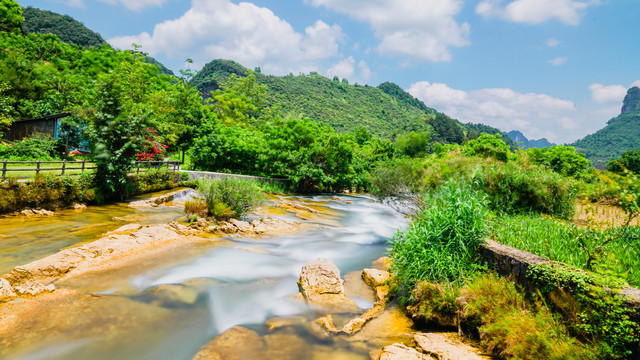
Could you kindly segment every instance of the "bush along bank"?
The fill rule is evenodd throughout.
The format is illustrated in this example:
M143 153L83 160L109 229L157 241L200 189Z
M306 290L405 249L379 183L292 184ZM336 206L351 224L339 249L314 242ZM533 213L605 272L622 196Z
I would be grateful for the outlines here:
M498 277L486 269L479 251L486 235L486 219L492 200L482 193L473 190L474 186L449 181L425 198L425 208L415 217L407 230L399 233L393 238L391 253L395 278L394 291L411 316L424 326L457 329L469 336L479 339L487 351L502 359L638 359L638 325L630 318L631 312L613 289L627 284L622 280L578 270L574 272L539 266L532 267L530 272L532 291L526 292L510 281Z
M37 209L56 210L71 207L74 203L94 204L103 202L93 174L86 174L79 176L63 176L39 175L26 182L19 181L15 178L10 178L0 184L0 214L9 213L26 209ZM172 188L176 186L175 173L162 169L154 170L144 173L132 175L127 178L127 196L148 193Z

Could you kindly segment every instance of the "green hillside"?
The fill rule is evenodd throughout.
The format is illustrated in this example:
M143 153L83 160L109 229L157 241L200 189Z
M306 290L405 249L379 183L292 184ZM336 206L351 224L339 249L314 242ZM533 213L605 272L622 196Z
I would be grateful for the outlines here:
M620 157L623 152L630 150L636 150L640 149L640 88L634 87L629 90L624 100L622 114L608 121L606 126L597 132L577 141L572 144L579 152L584 152L594 165L600 167L604 167L609 160Z
M68 15L63 15L50 11L31 7L23 8L23 13L24 21L22 25L23 32L27 34L31 33L36 34L51 34L55 35L63 42L88 48L94 47L109 46L101 35L87 28L80 22ZM174 75L173 71L167 68L153 57L144 54L144 58L145 62L159 67L161 74L170 75Z
M79 45L85 47L99 47L106 43L101 35L89 29L79 22L68 15L63 15L49 11L31 7L23 8L24 23L23 21L23 29L25 33L39 33L46 34L48 33L56 35L62 41L71 44Z
M364 126L374 135L390 138L394 138L397 134L408 132L432 131L431 135L433 140L443 143L460 143L479 136L479 132L472 126L468 127L426 105L406 92L394 83L386 82L376 87L355 84L351 85L337 78L329 79L316 73L295 75L291 74L282 77L262 74L257 71L256 76L258 82L268 86L266 101L268 105L278 104L284 113L305 116L315 121L330 125L339 132L351 131L360 126ZM202 70L189 83L203 93L203 97L208 98L212 91L219 89L221 85L232 73L243 77L249 69L233 61L227 60L213 60L204 66ZM500 130L482 125L483 132L499 133Z

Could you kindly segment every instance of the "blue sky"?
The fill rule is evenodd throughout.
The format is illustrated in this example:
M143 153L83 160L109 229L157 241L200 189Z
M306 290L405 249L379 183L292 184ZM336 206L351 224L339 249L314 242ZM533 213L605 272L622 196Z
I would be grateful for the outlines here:
M20 4L71 15L91 29L98 32L113 46L124 49L135 43L174 71L184 68L184 59L193 58L195 71L214 58L234 59L250 69L260 65L263 72L276 75L318 72L329 77L336 75L351 82L375 86L384 81L395 82L428 105L464 122L481 122L507 131L520 130L529 138L546 137L555 143L568 143L601 129L610 118L618 114L627 88L640 84L640 21L640 0L257 0L248 2L221 0L19 0Z

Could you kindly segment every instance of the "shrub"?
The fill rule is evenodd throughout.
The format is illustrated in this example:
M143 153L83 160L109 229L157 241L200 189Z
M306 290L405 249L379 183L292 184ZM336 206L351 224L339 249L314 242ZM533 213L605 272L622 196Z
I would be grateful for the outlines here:
M199 217L203 218L207 216L208 210L207 212L207 207L205 203L202 199L195 199L193 200L189 200L185 202L184 206L184 210L186 214L190 217Z
M584 153L576 152L574 147L562 145L559 145L541 149L537 148L532 148L527 150L526 153L532 162L543 166L565 176L578 177L585 175L590 165L589 161Z
M231 217L240 217L260 205L265 201L265 197L256 181L232 178L223 178L218 180L202 180L198 182L197 190L201 196L206 206L208 215L218 219L223 219Z
M56 141L49 136L42 135L26 138L21 141L17 141L0 145L0 159L5 159L13 161L32 161L36 160L47 161L51 161L59 159L59 154L56 149Z
M598 347L598 359L605 359L638 358L638 344L640 340L640 326L629 317L637 311L624 305L624 297L617 294L619 288L627 284L622 281L605 276L549 264L538 264L531 267L527 275L534 285L540 289L541 294L562 312L574 332L582 338L591 342ZM559 293L568 294L558 301L554 301L554 295ZM576 303L573 307L566 306L571 302Z
M461 291L461 295L458 299L462 321L467 325L478 330L483 345L493 354L505 359L520 359L524 360L533 359L597 359L596 353L569 335L565 326L555 318L550 311L540 300L532 305L528 304L512 283L507 280L499 278L492 274L486 274L467 284Z
M534 211L543 213L561 218L568 219L573 216L575 209L574 202L577 195L577 187L573 181L549 170L536 166L511 163L495 164L484 167L478 177L480 181L479 186L487 195L492 209L508 213L522 213Z
M147 172L131 175L127 178L134 184L134 193L139 194L170 189L174 187L174 183L173 181L175 176L173 172L163 168L156 168L158 169L151 168ZM133 194L126 194L128 196Z
M613 159L608 162L606 167L609 171L618 173L622 173L625 168L633 173L640 175L640 150L629 150L622 153L621 157L617 159Z
M414 196L418 193L436 191L442 184L451 179L457 179L471 183L475 189L487 193L490 209L506 213L541 212L562 218L570 218L574 211L574 201L578 192L578 188L574 180L565 177L541 166L512 161L506 163L490 158L483 159L466 157L453 152L442 156L432 156L426 159L398 159L381 164L372 174L371 181L375 195L381 196Z
M370 180L372 187L371 192L381 197L392 196L414 196L417 192L421 191L420 183L426 169L422 160L418 159L398 158L380 163L374 170Z
M476 156L484 158L491 157L497 160L507 162L511 153L507 144L506 145L502 139L500 134L488 135L490 134L482 133L478 139L469 140L464 146L463 149L464 154L468 156Z
M403 301L411 300L411 290L418 281L429 281L434 282L445 281L460 282L472 275L481 267L478 248L485 233L485 217L487 212L484 198L477 193L467 184L450 181L445 184L442 189L424 201L430 206L418 214L406 231L397 233L392 240L393 247L391 251L393 262L392 270L398 281L398 294Z
M59 177L43 174L36 176L31 182L19 182L14 178L10 178L6 182L0 183L0 213L22 210L26 208L45 208L50 210L54 210L62 207L66 207L76 202L91 202L95 201L95 192L93 188L93 182L90 175L85 175L78 177Z

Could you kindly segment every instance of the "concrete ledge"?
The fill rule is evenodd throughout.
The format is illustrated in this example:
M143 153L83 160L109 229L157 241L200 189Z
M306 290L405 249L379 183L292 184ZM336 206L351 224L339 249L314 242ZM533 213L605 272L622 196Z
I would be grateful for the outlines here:
M199 171L189 171L181 170L181 172L189 174L189 180L192 181L197 180L201 178L209 179L232 178L248 179L257 181L265 183L284 183L282 184L290 183L291 179L281 178L269 178L254 176L233 174L213 172Z
M504 245L492 240L486 240L485 244L480 247L481 254L488 265L496 270L501 275L511 277L520 285L529 291L534 291L533 285L527 276L530 266L540 264L553 264L557 266L558 264L537 255L508 246ZM640 324L640 289L631 287L621 288L619 294L625 298L625 304L627 307L635 310L635 316L631 319ZM567 269L580 270L566 266Z

